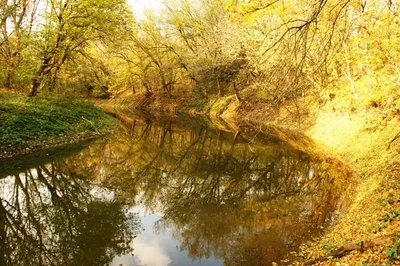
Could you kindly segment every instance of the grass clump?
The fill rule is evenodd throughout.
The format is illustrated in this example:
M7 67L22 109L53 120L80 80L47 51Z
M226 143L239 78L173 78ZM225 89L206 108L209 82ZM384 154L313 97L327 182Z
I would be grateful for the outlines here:
M68 136L72 136L78 133L90 132L99 133L103 133L109 130L114 124L114 120L103 112L92 105L80 99L64 97L50 98L31 98L15 94L0 94L0 146L11 146L25 144L34 141L42 141L52 137Z

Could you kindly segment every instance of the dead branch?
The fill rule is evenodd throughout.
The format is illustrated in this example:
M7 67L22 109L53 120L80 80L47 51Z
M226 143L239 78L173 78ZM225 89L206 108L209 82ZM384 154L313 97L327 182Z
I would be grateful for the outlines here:
M325 256L322 256L316 259L310 260L304 263L303 266L312 265L319 262L323 262L333 258L339 258L343 257L347 255L352 251L357 250L361 252L365 251L367 249L385 244L393 240L394 239L394 235L384 235L386 236L381 236L374 239L370 241L362 242L355 243L355 242L344 245Z
M394 138L389 142L387 149L388 151L390 148L391 144L399 138L400 138L400 132L398 132Z
M96 127L93 122L87 119L82 116L81 119L89 123L93 128L96 132L97 134L101 134L100 133Z

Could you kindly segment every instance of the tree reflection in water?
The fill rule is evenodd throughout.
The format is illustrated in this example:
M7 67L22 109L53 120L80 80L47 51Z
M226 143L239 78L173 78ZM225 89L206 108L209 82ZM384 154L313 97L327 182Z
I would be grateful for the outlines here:
M0 265L104 265L110 263L113 257L130 251L129 243L137 232L138 225L138 218L134 215L128 213L124 202L115 200L105 195L110 191L104 190L95 197L93 191L97 188L89 178L73 168L75 164L71 164L66 161L53 162L30 169L13 176L3 177L0 181L1 194L0 215Z
M190 127L183 127L170 122L159 125L148 122L134 121L130 126L122 129L111 137L101 141L66 161L71 165L75 162L81 162L73 167L83 172L88 172L106 187L113 188L119 197L132 204L140 195L140 201L151 211L162 213L163 217L156 225L156 229L160 232L166 228L171 228L175 239L179 241L181 250L187 250L192 260L213 257L223 259L226 265L267 265L284 257L286 253L317 232L321 226L330 220L344 188L350 181L350 172L339 162L329 158L313 158L276 139L261 134L231 133L211 129L204 126Z

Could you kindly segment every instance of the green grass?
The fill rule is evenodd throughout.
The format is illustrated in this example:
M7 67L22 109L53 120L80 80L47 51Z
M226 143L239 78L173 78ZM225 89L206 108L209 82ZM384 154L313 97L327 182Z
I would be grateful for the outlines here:
M72 98L39 98L35 97L31 98L20 95L10 94L0 94L0 146L11 145L18 145L35 141L43 141L50 137L67 136L85 132L97 132L101 133L110 129L115 123L113 119L100 110L80 99Z

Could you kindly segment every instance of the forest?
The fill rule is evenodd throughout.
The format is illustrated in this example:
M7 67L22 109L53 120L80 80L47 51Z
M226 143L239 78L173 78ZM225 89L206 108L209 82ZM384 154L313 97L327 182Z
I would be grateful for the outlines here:
M166 0L164 9L158 13L147 12L145 17L136 20L129 5L123 0L84 0L4 0L0 5L1 23L0 77L4 88L27 92L32 96L39 94L81 94L102 97L114 97L119 95L140 94L172 98L183 97L207 98L234 95L238 101L254 101L259 100L278 105L284 101L310 97L327 100L338 94L346 94L349 101L367 98L374 106L384 100L383 96L395 92L400 81L399 59L398 4L394 1L350 1L276 1L254 0L247 1L229 0Z
M145 10L139 17L128 0L0 0L0 164L15 155L24 156L44 146L48 148L104 135L118 127L116 122L102 111L124 120L132 112L140 110L159 118L166 117L194 116L218 128L222 123L235 134L232 150L245 125L255 128L261 133L266 128L294 148L318 158L335 158L349 169L340 185L346 189L336 202L346 202L343 213L336 213L340 218L319 237L303 244L297 252L295 265L319 258L329 265L336 263L350 265L375 265L397 263L400 250L400 107L400 33L399 1L392 0L163 0L161 10ZM153 145L156 156L124 159L129 163L118 168L122 177L131 173L131 161L148 166L159 179L159 169L151 169L164 153L173 161L175 155L160 148L168 136L175 145L182 145L187 135L177 135L182 143L173 138L172 126L153 133L162 136L160 147ZM204 167L222 168L222 164L213 165L195 142L184 155L197 160L204 159ZM119 153L134 154L130 149L138 144L127 140L107 155L118 157ZM235 169L244 164L243 169L252 164L228 156L227 165ZM373 243L379 236L389 240L365 251L362 243ZM200 130L191 134L204 143L212 138ZM354 252L334 253L349 244L353 245ZM253 172L243 172L240 178L252 180ZM336 192L332 189L324 199L320 202L327 202ZM174 222L174 211L167 208L172 216L163 223ZM194 176L196 182L207 184L207 179ZM104 158L101 172L106 171L108 161ZM310 151L314 145L325 147L317 151ZM138 151L152 143L140 143ZM210 149L223 144L210 142ZM122 206L114 206L115 212L121 213ZM257 137L248 136L250 146ZM305 190L313 192L308 184ZM33 180L36 176L25 174Z

